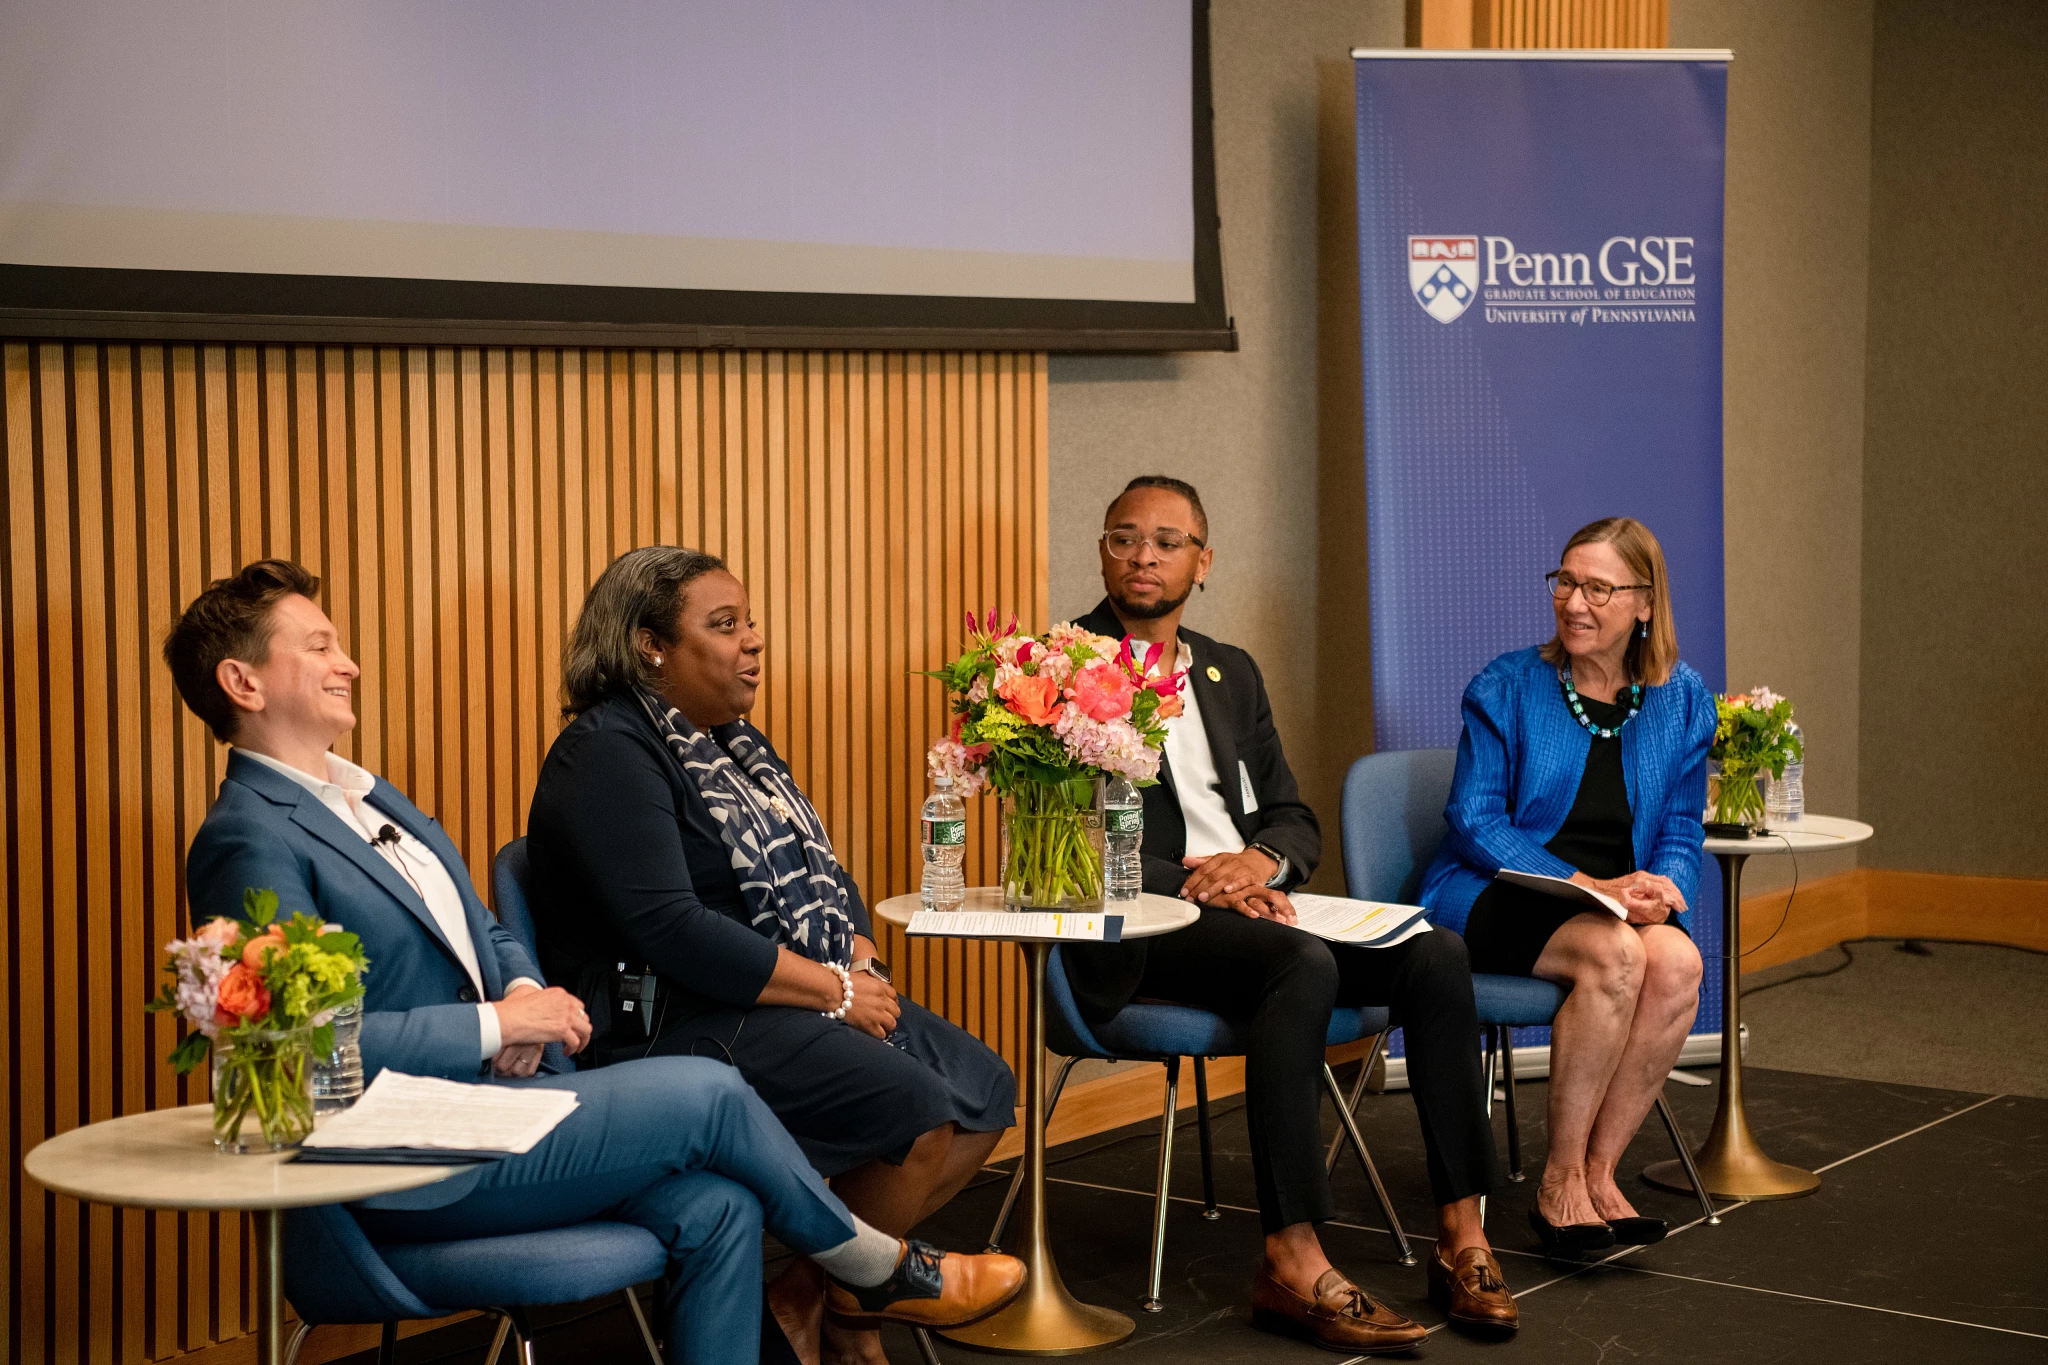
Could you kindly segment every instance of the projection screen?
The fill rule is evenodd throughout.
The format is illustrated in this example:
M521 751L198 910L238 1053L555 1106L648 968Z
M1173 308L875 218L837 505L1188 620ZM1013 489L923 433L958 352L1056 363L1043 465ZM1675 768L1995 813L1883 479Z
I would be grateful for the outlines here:
M403 0L12 0L0 10L0 330L17 335L579 344L992 346L1067 349L1231 348L1222 295L1209 116L1206 3L1177 0Z

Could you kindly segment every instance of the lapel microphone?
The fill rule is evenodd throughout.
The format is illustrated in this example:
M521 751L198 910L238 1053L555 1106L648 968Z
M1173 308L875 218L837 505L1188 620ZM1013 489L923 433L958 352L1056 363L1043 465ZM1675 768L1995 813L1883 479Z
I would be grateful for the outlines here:
M388 844L395 848L399 846L402 837L399 830L392 823L385 823L372 841L373 845L383 845Z

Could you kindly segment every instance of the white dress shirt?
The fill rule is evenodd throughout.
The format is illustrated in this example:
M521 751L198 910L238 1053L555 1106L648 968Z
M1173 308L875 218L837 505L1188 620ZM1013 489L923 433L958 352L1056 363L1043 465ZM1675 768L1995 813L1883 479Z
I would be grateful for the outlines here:
M328 772L324 780L262 753L242 748L242 754L284 775L308 790L352 831L361 835L418 893L477 990L482 1058L486 1062L496 1057L502 1046L499 1018L487 995L461 897L448 869L435 852L366 800L377 782L372 773L332 753L325 754ZM387 827L399 835L396 844L378 839L378 834ZM538 987L539 983L523 976L507 984L507 993L522 982Z
M1180 694L1183 706L1181 714L1166 721L1167 735L1164 752L1173 775L1175 791L1186 830L1184 856L1202 857L1243 851L1247 845L1235 825L1221 791L1221 777L1217 771L1195 691L1191 681L1184 681ZM1192 666L1192 648L1182 640L1172 669L1186 673ZM1150 646L1134 638L1129 642L1134 660L1142 667ZM1284 858L1269 885L1278 885L1288 870ZM1248 785L1248 775L1241 771L1237 776ZM1246 801L1247 810L1256 808L1253 801Z

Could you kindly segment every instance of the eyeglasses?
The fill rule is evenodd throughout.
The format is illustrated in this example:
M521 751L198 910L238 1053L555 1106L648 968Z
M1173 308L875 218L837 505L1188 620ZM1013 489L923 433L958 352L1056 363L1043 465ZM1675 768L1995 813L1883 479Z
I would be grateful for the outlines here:
M1131 560L1148 541L1161 557L1171 557L1193 547L1197 549L1205 548L1205 542L1201 538L1175 530L1160 530L1148 536L1140 536L1127 531L1119 530L1104 533L1101 539L1112 557L1121 561Z
M1606 606L1616 592L1651 589L1651 584L1612 585L1598 580L1581 580L1559 569L1546 574L1545 579L1553 599L1559 602L1568 601L1574 592L1582 592L1588 605L1595 607Z

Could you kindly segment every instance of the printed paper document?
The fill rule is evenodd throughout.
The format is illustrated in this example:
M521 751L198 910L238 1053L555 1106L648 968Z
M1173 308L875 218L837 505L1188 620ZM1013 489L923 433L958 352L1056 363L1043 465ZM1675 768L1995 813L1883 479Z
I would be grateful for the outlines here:
M578 1106L575 1094L567 1090L467 1083L409 1075L385 1069L352 1107L323 1122L302 1144L309 1149L441 1149L519 1154L529 1151Z
M1392 947L1430 929L1425 908L1297 892L1288 897L1296 910L1298 927L1328 941L1377 948Z
M1497 874L1497 879L1561 899L1580 902L1590 908L1604 908L1625 921L1628 913L1622 904L1610 896L1561 878L1503 868Z
M913 913L907 932L915 936L948 936L1023 939L1052 939L1119 942L1124 919L1122 914L1051 912L986 912L921 910Z

